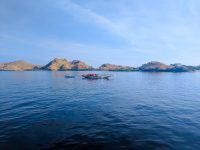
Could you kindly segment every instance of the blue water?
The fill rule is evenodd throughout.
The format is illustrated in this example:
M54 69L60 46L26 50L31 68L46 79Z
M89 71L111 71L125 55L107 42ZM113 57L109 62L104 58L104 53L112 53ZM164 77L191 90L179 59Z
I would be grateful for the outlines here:
M0 150L40 150L87 149L106 149L110 150L119 149L150 150L200 150L200 72L192 73L151 73L129 72L108 72L113 75L112 80L81 80L80 75L87 72L67 72L78 77L74 79L68 79L64 78L65 72L42 72L0 72Z

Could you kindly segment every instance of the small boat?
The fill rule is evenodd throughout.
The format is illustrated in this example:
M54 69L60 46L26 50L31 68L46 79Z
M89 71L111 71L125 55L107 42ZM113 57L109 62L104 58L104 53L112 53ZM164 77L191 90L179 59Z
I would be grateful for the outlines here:
M82 75L83 79L97 80L98 79L107 79L107 81L110 77L110 75L105 75L91 74L85 74L87 75Z
M69 75L65 75L65 78L75 78L75 76Z

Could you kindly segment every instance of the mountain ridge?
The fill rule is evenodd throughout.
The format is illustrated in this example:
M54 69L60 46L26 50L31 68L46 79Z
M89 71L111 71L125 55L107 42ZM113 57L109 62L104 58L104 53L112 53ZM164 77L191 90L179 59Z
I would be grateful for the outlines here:
M0 71L32 71L39 70L58 71L65 71L69 70L74 71L94 70L101 71L133 71L152 72L189 72L193 71L200 70L200 66L189 66L178 63L168 65L164 63L157 61L152 61L142 65L139 67L125 66L107 63L102 64L99 68L94 68L86 63L80 60L74 60L70 61L64 58L56 58L51 61L45 65L41 66L42 65L37 65L21 60L4 63L0 63Z

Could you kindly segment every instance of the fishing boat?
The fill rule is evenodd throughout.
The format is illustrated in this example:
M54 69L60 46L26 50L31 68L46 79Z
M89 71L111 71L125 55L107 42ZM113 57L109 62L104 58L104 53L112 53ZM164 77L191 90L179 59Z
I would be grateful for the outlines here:
M110 77L110 75L105 75L91 74L85 74L87 75L82 75L83 79L97 80L98 79L107 79L107 81Z
M65 75L65 78L75 78L75 76L69 75Z

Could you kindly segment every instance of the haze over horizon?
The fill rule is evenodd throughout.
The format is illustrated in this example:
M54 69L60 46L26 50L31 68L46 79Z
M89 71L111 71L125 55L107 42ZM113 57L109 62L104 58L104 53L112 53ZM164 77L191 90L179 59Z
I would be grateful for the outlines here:
M182 63L188 65L200 65L199 56L200 58L200 28L200 1L196 0L150 0L126 0L122 1L118 0L90 0L86 1L76 0L60 0L56 1L50 0L37 1L25 0L0 0L0 62L7 62L17 60L25 60L34 63L41 64L45 64L54 58L65 58L70 60L79 59L84 61L94 66L99 66L103 63L111 63L115 64L137 66L153 60L160 61L168 64L175 63Z

